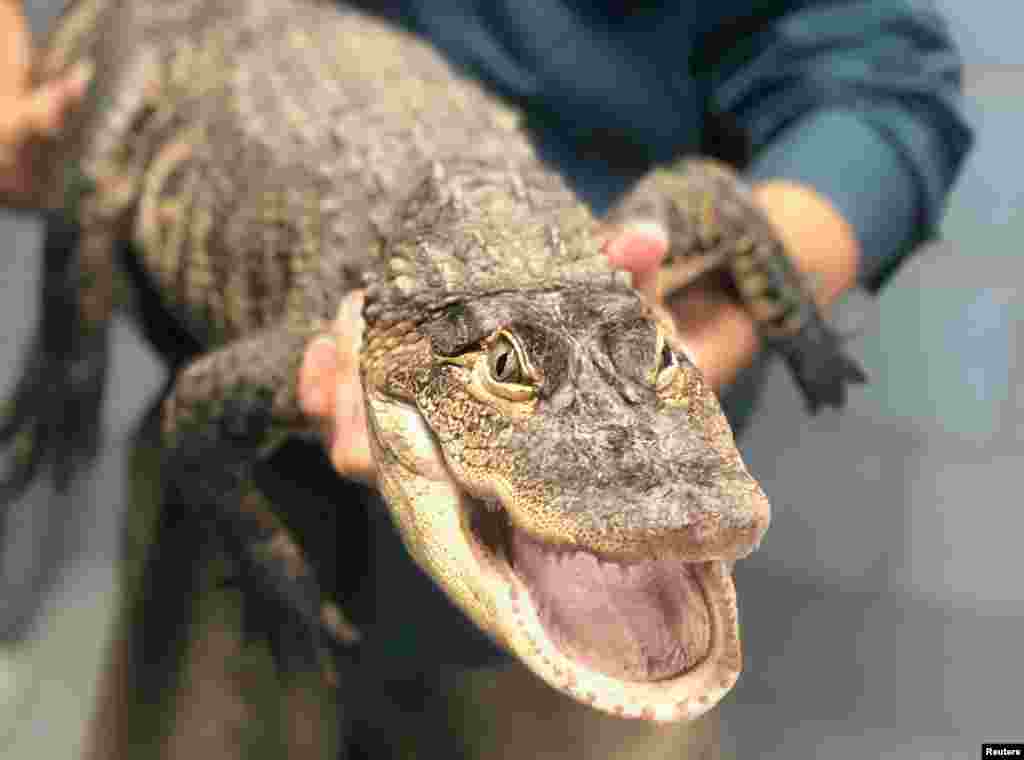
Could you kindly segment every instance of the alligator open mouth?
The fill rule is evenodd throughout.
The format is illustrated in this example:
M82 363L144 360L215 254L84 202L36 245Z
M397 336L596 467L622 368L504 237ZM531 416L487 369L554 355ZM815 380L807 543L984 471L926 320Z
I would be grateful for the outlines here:
M654 558L626 561L605 558L578 547L561 547L541 540L514 525L496 499L465 498L469 545L481 569L506 588L513 632L503 625L507 637L524 641L527 652L517 651L542 676L562 691L612 713L656 720L693 718L710 708L735 682L740 665L735 599L728 563L718 560L689 562L673 558Z
M688 561L662 555L648 560L621 561L599 556L580 547L559 548L512 524L511 512L479 481L459 480L443 461L437 444L417 412L404 405L370 400L375 459L382 463L380 485L411 555L470 617L548 684L577 700L614 715L666 722L695 719L713 707L735 684L742 665L735 590L731 575L733 560L747 554L762 531L739 526L733 538L712 537L705 556L688 549Z

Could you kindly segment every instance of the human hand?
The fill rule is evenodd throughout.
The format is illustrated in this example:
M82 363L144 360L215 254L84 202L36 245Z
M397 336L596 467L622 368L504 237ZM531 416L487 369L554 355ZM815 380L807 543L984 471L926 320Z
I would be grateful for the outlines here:
M313 339L307 349L299 372L298 395L302 411L317 421L331 462L338 473L371 485L376 481L376 469L371 450L359 369L359 351L364 325L361 315L365 291L359 290L351 293L342 301L334 321L325 333Z
M0 39L3 43L4 57L0 64L0 196L7 205L26 205L32 203L39 189L35 166L40 146L59 134L69 114L85 94L91 75L91 68L86 64L79 64L61 76L33 88L30 80L31 40L23 17L15 4L0 1Z
M686 354L701 371L705 379L716 392L721 392L754 357L760 342L754 322L747 313L720 288L710 281L699 282L681 292L670 294L664 302L656 287L658 271L669 250L669 234L660 223L649 221L635 221L621 224L610 234L605 250L612 266L631 273L634 287L641 291L651 304L659 304L667 309L672 318Z

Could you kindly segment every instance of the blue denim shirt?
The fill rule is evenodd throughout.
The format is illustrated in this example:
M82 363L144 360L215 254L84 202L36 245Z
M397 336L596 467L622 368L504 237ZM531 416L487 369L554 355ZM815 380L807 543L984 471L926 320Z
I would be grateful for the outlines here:
M960 99L960 61L944 22L926 3L913 0L716 0L712 2L570 2L563 0L385 0L370 4L436 44L452 62L522 108L542 154L562 171L578 193L600 213L649 167L704 147L711 116L724 117L740 130L750 148L749 176L753 179L784 178L808 184L830 199L854 228L862 247L862 283L876 291L910 250L933 234L948 192L972 140Z

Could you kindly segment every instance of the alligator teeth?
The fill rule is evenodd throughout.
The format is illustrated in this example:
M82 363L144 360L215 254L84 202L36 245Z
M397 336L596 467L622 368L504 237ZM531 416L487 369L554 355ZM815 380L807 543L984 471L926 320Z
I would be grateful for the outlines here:
M500 501L494 497L486 497L479 500L486 510L490 512L496 512L501 510L502 508Z

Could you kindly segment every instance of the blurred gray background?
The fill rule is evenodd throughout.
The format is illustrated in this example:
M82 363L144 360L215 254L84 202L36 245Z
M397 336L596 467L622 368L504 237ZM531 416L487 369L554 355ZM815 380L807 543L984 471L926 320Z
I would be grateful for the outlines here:
M1024 381L1024 362L1019 361L1024 299L1017 287L1024 274L1021 136L1024 132L1024 65L1018 49L1023 7L1005 0L939 0L952 22L968 63L967 90L978 128L978 145L952 199L941 242L911 261L876 301L854 297L839 316L841 323L864 331L851 347L873 376L844 414L807 419L790 381L776 367L759 416L744 444L749 464L773 500L773 524L761 551L737 568L747 658L745 676L722 708L728 747L744 758L976 758L982 741L1024 739L1021 648L1024 637L1021 542L1024 524L1019 474L1024 471L1024 408L1018 388ZM97 470L74 491L60 535L47 536L42 545L70 556L42 613L31 619L35 635L29 644L0 650L0 758L76 758L116 604L115 570L124 497L126 443L148 400L159 390L163 374L129 325L118 325L105 427L107 444ZM36 317L39 231L35 220L0 214L0 389L12 386ZM48 508L47 492L39 488L18 508L12 542L0 569L0 620L27 613L17 592L35 566L29 548L38 545L31 513ZM42 30L60 2L29 2L34 26Z

